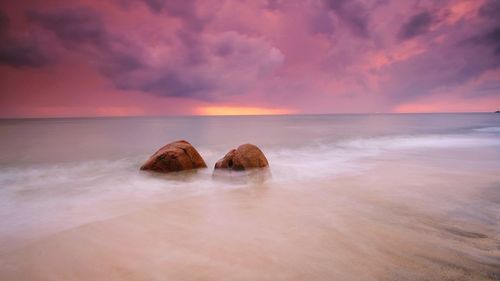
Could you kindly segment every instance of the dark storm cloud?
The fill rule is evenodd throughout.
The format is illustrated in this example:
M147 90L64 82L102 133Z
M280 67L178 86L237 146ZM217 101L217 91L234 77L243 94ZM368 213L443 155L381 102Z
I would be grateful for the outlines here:
M214 86L207 81L203 81L202 79L190 79L189 77L185 77L182 73L170 72L165 72L161 77L141 86L140 89L147 92L151 92L161 96L188 97L194 97L205 100L209 100L212 98L210 96L203 94Z
M160 96L191 97L202 99L210 99L204 93L213 86L207 80L192 74L188 74L188 69L204 63L204 50L198 46L200 39L198 20L195 15L190 9L194 2L188 1L183 2L159 1L145 1L150 8L164 9L169 13L174 13L187 23L176 34L185 47L179 54L174 65L164 62L168 65L159 69L147 65L142 56L144 52L142 47L108 29L101 14L87 7L60 8L28 11L27 16L30 21L54 33L68 50L74 50L92 58L101 73L110 79L118 89L141 91Z
M0 34L4 33L7 30L9 23L7 16L1 11L0 12Z
M495 55L500 55L500 26L496 26L498 27L493 28L482 33L472 37L464 41L465 44L480 45L490 47Z
M30 10L26 14L30 21L55 34L65 48L69 50L78 52L89 58L89 61L94 63L100 72L109 78L117 85L122 76L145 67L140 56L140 50L131 42L111 32L107 29L101 14L87 7L81 6L76 7L69 7L38 10Z
M498 0L491 0L487 2L479 9L479 15L486 18L490 18L496 20L500 20L500 1Z
M14 67L41 67L46 65L51 62L47 56L39 49L37 44L32 42L12 41L5 41L1 43L6 45L0 46L0 64L5 64Z
M195 96L203 98L202 93L209 87L208 83L182 74L183 67L179 66L177 71L166 69L154 70L145 64L141 56L142 50L129 40L119 36L108 30L101 15L88 7L72 7L33 11L29 11L27 15L30 21L54 33L68 49L79 51L88 56L92 56L100 71L114 83L117 88L125 90L138 90L161 96L191 97ZM203 56L202 51L195 47L199 36L196 32L191 31L191 27L179 30L178 36L185 45L194 46L185 50L184 62L188 65L195 65L203 62ZM183 10L181 3L177 8L163 1L148 1L149 5L155 5L178 11L181 15ZM185 11L186 19L191 17ZM144 75L134 75L138 73Z
M158 96L169 97L186 97L195 98L201 100L210 100L211 96L207 94L207 91L213 88L212 84L203 78L192 74L184 73L186 66L179 66L174 69L165 68L163 69L157 69L150 67L141 65L141 69L137 69L135 64L132 60L133 71L127 71L117 65L111 69L107 75L118 89L133 91L141 91Z
M197 1L195 0L171 1L173 0L113 0L117 5L127 10L129 10L138 4L143 4L148 7L151 12L158 15L164 13L169 16L180 19L183 23L185 28L195 31L201 31L209 21L209 18L199 16L196 7Z
M143 0L145 4L149 7L152 12L157 13L166 12L170 16L178 18L182 20L186 28L187 28L193 31L201 31L204 27L208 20L208 19L200 17L197 13L196 8L196 0L171 1L167 0Z
M158 13L162 11L165 6L165 0L144 0L144 3L149 7L152 12L156 12Z
M365 7L360 3L356 1L344 0L325 0L325 5L328 9L332 10L335 14L347 27L354 35L365 38L369 36L368 23L369 15Z
M386 90L393 102L397 103L410 101L435 94L446 92L450 89L456 89L480 78L489 71L494 71L500 68L500 61L497 57L500 53L500 26L495 27L484 21L476 22L475 29L465 29L466 25L473 26L463 20L454 25L442 25L440 19L434 14L428 11L423 11L411 17L401 28L397 36L399 40L404 41L428 33L430 28L433 24L437 24L437 32L429 36L430 40L439 36L445 36L446 40L439 44L428 45L426 51L407 60L391 65L386 73L391 76L394 82ZM479 15L484 18L493 18L494 11L500 1L491 1L479 9ZM490 86L482 90L478 87L477 92L494 91ZM471 36L469 32L477 32ZM474 93L466 93L470 97Z
M25 14L30 22L55 35L67 50L80 53L96 66L100 73L110 79L116 87L123 90L138 91L159 96L187 97L202 100L213 100L216 95L234 94L254 85L251 81L263 75L282 61L282 55L262 41L231 32L227 35L205 35L202 28L207 19L199 17L194 6L195 1L143 1L159 17L170 17L179 18L183 24L178 29L164 35L162 43L168 45L169 53L159 58L151 59L151 46L132 39L142 38L136 34L124 36L111 26L106 15L84 6L31 10ZM126 2L124 9L129 9L138 3ZM214 60L213 57L221 57L224 61Z
M500 27L496 27L495 29L487 33L481 38L484 43L492 45L494 47L495 53L496 55L500 55Z
M142 0L149 8L154 13L159 14L164 12L168 16L180 19L183 25L176 33L178 38L183 42L187 55L188 60L190 64L195 65L203 63L205 60L205 55L200 47L200 36L205 26L209 22L209 18L198 15L196 7L196 0L173 1L165 0Z
M8 17L0 10L0 39L1 43L0 48L0 63L14 67L41 67L46 65L51 62L47 55L43 52L36 41L28 37L23 37L17 36L10 29L10 25Z
M103 50L99 59L99 68L102 73L111 78L116 77L120 75L139 70L146 68L140 57L135 54L130 50L128 52L124 52L119 50Z
M136 70L142 68L143 64L140 58L137 54L139 51L136 46L124 38L114 34L107 29L101 15L95 11L87 7L72 7L68 8L61 8L42 10L32 10L27 12L27 17L31 22L39 25L45 29L54 33L67 49L81 52L91 57L98 64L101 71L108 76L113 76L117 73L122 73Z
M422 34L426 33L429 29L433 21L433 17L431 13L427 11L422 12L417 14L411 17L401 28L397 36L399 40L407 40L415 37Z
M138 90L160 96L188 97L199 100L213 101L223 96L238 94L256 85L255 81L261 79L283 61L282 54L264 41L256 39L234 32L227 32L216 36L212 35L200 38L202 47L198 51L203 53L204 60L194 63L192 58L193 50L180 45L175 54L169 54L154 65L148 66L136 71L114 75L113 79L118 87L125 90Z
M106 31L100 14L89 8L85 7L73 7L69 8L58 8L46 10L31 10L26 13L27 18L32 22L38 24L48 30L53 32L66 44L74 45L75 44L91 44L96 46L105 47L108 43L109 35Z
M492 57L491 44L498 41L498 30L495 30L479 36L476 38L483 38L485 44L480 44L478 40L456 43L450 43L435 49L431 52L427 52L408 60L390 66L386 74L390 74L393 80L393 84L388 86L387 91L393 102L403 102L425 96L432 95L436 90L458 87L467 83L472 80L477 78L488 71L500 68L500 59Z
M27 16L31 22L38 24L42 27L54 33L67 49L80 51L95 58L100 65L100 69L107 75L114 75L114 73L118 73L131 71L139 69L144 66L139 55L141 50L134 43L127 39L114 33L107 28L102 15L87 7L71 7L34 11L28 11Z

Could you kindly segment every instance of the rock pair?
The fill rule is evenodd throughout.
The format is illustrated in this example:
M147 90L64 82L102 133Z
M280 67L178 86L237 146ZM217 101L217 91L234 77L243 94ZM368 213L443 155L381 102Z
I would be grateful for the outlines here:
M188 141L182 140L167 144L161 148L155 153L141 166L140 170L148 170L165 173L188 170L207 167L206 163L194 147ZM238 171L247 170L255 168L263 168L269 166L267 159L262 152L257 146L250 144L244 144L235 149L231 150L221 159L215 164L215 169L225 169Z

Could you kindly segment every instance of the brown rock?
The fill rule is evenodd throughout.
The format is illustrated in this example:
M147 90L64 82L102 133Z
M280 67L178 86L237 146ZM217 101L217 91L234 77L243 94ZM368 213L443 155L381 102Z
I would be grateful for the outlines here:
M261 150L257 146L250 144L242 144L237 149L233 149L230 151L221 159L215 164L215 169L247 170L254 168L261 168L269 166L268 162L265 156Z
M166 173L171 172L195 169L200 168L206 168L207 166L204 160L193 146L188 142L184 140L173 142L166 145L161 148L155 153L141 166L140 170L148 170Z

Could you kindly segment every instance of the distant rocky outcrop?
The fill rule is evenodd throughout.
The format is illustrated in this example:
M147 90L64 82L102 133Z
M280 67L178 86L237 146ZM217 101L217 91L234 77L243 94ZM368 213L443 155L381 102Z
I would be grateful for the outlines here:
M226 169L238 171L251 169L256 168L263 168L269 166L268 160L260 149L256 146L252 144L244 144L235 149L231 150L221 159L215 164L215 169Z
M184 140L173 142L166 145L161 148L155 153L141 166L140 170L147 170L165 173L181 171L207 167L206 163L194 147L188 142Z
M494 112L496 113L500 113L500 110L496 111Z

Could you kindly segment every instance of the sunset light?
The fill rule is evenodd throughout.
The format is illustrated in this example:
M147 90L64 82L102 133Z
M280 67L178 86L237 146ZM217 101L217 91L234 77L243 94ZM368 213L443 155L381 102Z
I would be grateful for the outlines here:
M201 115L278 115L289 114L294 113L294 111L287 109L274 108L252 107L227 106L226 106L209 106L205 107L200 107L197 112Z

